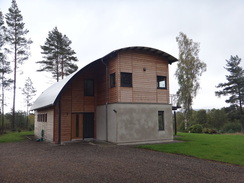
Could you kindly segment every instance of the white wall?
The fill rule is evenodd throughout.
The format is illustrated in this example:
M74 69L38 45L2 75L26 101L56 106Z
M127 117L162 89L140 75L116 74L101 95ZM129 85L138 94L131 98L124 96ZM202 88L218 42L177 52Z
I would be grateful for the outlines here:
M37 119L38 111L35 111L35 122L34 133L37 138L40 138L41 136L41 131L43 128L44 132L44 140L51 142L53 142L53 136L54 120L54 111L52 110L43 110L38 113L43 114L47 113L47 122L37 122Z

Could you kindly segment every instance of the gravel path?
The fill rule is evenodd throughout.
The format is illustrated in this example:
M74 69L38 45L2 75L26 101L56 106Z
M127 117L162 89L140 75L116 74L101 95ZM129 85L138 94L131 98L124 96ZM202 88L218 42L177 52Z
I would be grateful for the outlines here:
M24 142L0 144L0 183L11 182L32 182L36 183L41 182L55 183L64 182L97 182L101 183L106 182L157 182L221 182L230 182L235 183L240 182L244 182L244 167L237 166L198 159L179 155L175 155L136 148L129 146L120 146L100 144L82 143L76 143L64 145L56 145L43 142L25 141Z

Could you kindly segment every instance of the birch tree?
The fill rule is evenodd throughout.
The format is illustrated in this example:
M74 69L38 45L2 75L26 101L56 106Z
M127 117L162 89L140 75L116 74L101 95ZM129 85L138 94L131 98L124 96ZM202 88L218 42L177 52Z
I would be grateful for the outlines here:
M200 88L200 85L199 80L202 73L206 71L206 64L202 61L200 60L199 55L200 47L199 43L193 42L193 40L187 37L187 35L181 32L180 32L179 36L175 38L178 43L179 53L179 61L177 65L177 71L176 69L175 75L178 81L179 87L177 94L179 98L178 99L179 104L182 104L182 108L183 108L186 121L185 122L185 129L187 129L189 120L191 115L193 100L195 96L196 98L197 92Z

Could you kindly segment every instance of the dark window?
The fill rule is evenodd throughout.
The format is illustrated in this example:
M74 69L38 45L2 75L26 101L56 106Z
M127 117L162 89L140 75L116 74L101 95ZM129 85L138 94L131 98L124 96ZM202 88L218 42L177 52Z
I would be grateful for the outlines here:
M92 79L85 79L84 88L84 95L87 96L94 96L94 80Z
M40 122L47 122L47 114L38 114L37 117L37 121Z
M158 111L158 126L159 130L164 130L164 111Z
M113 74L110 74L110 88L112 88L116 86L116 78L115 73L111 73Z
M121 87L132 87L132 73L129 73L121 72Z
M167 89L167 80L166 76L157 76L157 88L162 89Z

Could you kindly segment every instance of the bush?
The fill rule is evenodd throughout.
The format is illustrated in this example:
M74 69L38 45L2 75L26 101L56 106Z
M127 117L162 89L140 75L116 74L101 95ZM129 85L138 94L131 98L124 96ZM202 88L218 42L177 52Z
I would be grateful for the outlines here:
M222 131L222 133L232 133L241 132L241 124L239 123L234 123L228 122L230 123L227 123L223 126Z
M208 134L217 134L217 130L214 129L204 128L202 132Z
M203 129L202 125L198 124L194 124L196 125L192 125L189 129L190 132L193 133L202 133Z

